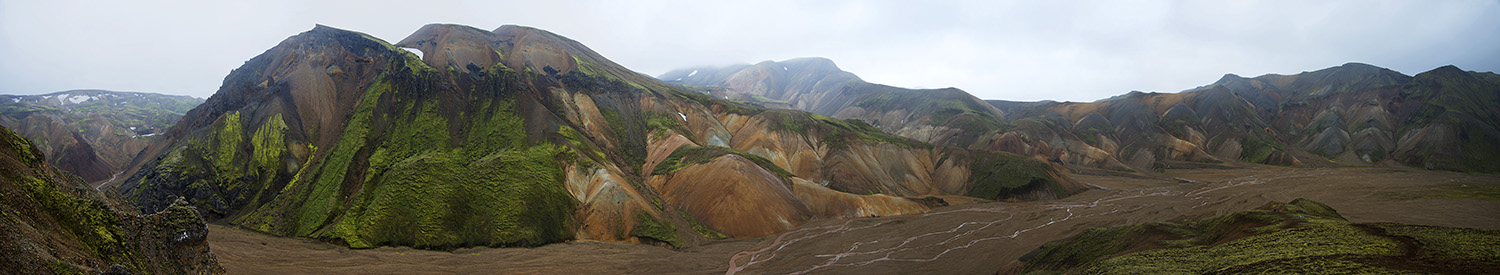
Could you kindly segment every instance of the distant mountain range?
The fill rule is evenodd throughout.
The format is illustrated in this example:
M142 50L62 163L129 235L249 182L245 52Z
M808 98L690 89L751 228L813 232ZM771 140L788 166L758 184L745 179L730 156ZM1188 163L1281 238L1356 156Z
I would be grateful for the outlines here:
M980 107L976 98L958 89L914 90L867 83L824 59L811 58L724 67L675 70L657 77L668 82L682 84L717 96L770 107L803 110L843 119L860 119L891 133L936 144L977 150L1014 153L1065 164L1075 172L1112 174L1125 173L1152 174L1161 169L1242 162L1292 166L1375 165L1489 173L1500 171L1500 108L1500 74L1464 71L1450 65L1412 76L1369 65L1356 63L1291 75L1266 75L1250 79L1228 74L1217 82L1179 93L1130 93L1095 102L1020 102L989 100Z
M31 140L49 158L49 163L90 182L102 181L127 168L132 159L157 135L175 123L183 114L204 101L198 98L148 93L95 90L72 90L38 95L0 95L0 124Z

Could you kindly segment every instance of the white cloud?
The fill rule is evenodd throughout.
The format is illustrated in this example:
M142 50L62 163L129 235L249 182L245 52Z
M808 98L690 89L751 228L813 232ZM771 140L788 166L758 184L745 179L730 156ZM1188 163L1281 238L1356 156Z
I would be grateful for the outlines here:
M1210 83L1226 72L1246 76L1314 70L1350 62L1364 62L1412 74L1448 64L1479 71L1500 71L1500 2L1493 1L1124 1L1094 2L1026 1L920 2L900 1L755 1L733 2L679 1L277 1L224 2L0 1L0 92L39 93L81 88L150 91L208 97L227 73L285 38L321 24L364 32L394 42L425 24L437 22L465 24L488 30L511 23L539 27L578 40L622 65L652 75L679 68L824 56L871 82L910 87L958 87L987 99L1091 101L1132 90L1176 91Z

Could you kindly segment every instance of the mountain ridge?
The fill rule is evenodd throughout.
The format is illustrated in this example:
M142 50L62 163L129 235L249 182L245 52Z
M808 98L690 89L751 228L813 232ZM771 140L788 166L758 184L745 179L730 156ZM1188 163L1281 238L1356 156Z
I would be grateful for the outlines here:
M922 98L945 92L959 93L963 90L904 90L904 94L924 96L903 98L882 115L871 115L865 110L844 105L843 109L809 105L809 99L838 96L846 98L864 82L822 58L801 58L788 61L673 70L657 78L675 83L705 87L704 91L769 107L804 110L836 117L861 119L891 133L948 146L1020 154L1067 165L1075 172L1156 174L1157 170L1178 166L1225 165L1239 162L1302 166L1363 165L1404 166L1446 170L1500 172L1497 168L1472 165L1499 156L1500 151L1488 149L1465 153L1463 148L1428 148L1443 142L1400 141L1413 126L1433 119L1413 116L1418 108L1431 115L1455 114L1443 106L1411 107L1428 101L1406 98L1410 95L1443 96L1419 90L1444 89L1443 83L1469 95L1468 102L1492 102L1497 76L1492 73L1466 72L1450 64L1411 77L1382 67L1356 62L1291 75L1267 74L1248 79L1231 73L1210 84L1174 93L1148 93L1135 91L1091 102L1022 101L986 100L993 110L974 108L973 123L957 123L922 104L950 104L941 99ZM1468 147L1485 148L1481 143L1467 141L1495 139L1494 125L1480 123L1500 112L1470 105L1454 121L1471 121L1463 126L1439 126L1414 136L1468 142ZM1398 99L1408 106L1401 110L1351 109L1349 101L1375 102ZM798 74L787 63L810 62L827 63L826 71ZM1481 130L1480 137L1453 136L1452 127ZM1351 112L1361 112L1357 126L1340 121ZM1302 133L1292 129L1317 126L1325 132ZM787 85L812 78L817 85ZM910 118L945 118L908 124ZM819 81L824 77L837 79L832 86ZM1318 102L1320 110L1307 109L1308 102ZM855 95L851 101L868 102L868 98ZM1370 118L1381 126L1369 131Z
M795 111L769 110L685 90L624 68L573 40L535 28L505 25L489 32L461 25L431 24L393 45L361 33L321 26L289 38L230 73L221 89L145 150L118 190L145 210L158 209L179 196L211 218L272 235L314 238L357 248L394 245L436 249L476 246L532 246L574 239L654 243L683 248L727 237L758 237L785 231L810 220L923 213L945 196L971 196L994 200L1034 200L1064 197L1085 189L1045 163L1009 154L935 146L882 132L867 123ZM748 205L783 211L749 212L739 210ZM417 48L423 56L402 50L402 46Z

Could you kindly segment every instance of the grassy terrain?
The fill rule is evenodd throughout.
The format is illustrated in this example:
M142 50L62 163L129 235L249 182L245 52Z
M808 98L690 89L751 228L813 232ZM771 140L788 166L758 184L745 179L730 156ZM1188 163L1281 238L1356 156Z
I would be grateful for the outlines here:
M784 182L790 184L790 178L797 176L774 164L769 160L754 154L725 147L684 145L676 149L664 160L656 166L652 172L653 175L663 175L672 173L692 165L706 163L721 156L729 154L738 155L750 160L757 165L773 173L782 178Z
M766 110L760 113L761 117L767 121L767 127L774 131L786 131L796 133L803 136L816 135L825 144L835 151L845 149L850 145L861 140L874 142L887 143L912 148L931 148L931 145L912 139L886 133L861 120L855 119L842 120L807 112L776 109L778 110Z
M1299 198L1289 203L1273 203L1260 208L1209 219L1151 223L1091 229L1068 239L1051 242L1024 258L1026 272L1044 274L1060 272L1097 274L1232 273L1252 272L1293 273L1399 273L1441 271L1465 268L1463 263L1478 263L1494 266L1500 258L1494 256L1500 245L1500 232L1489 230L1448 228L1386 224L1351 224L1326 205Z
M1052 169L1047 163L1027 157L1004 153L974 152L969 168L973 174L969 177L970 189L965 195L978 198L997 200L1007 199L1002 196L1011 196L1034 190L1049 190L1053 192L1064 192L1057 181L1048 171ZM1058 197L1066 197L1066 193L1054 194Z

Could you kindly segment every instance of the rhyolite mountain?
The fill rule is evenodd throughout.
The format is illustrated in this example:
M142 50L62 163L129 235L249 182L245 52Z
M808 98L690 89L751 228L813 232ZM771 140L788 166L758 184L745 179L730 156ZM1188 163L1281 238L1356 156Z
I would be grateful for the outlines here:
M1136 172L1150 174L1163 168L1197 166L1239 162L1302 166L1359 165L1409 166L1430 169L1492 173L1500 170L1500 109L1500 77L1493 73L1467 72L1448 65L1413 77L1370 65L1356 63L1291 75L1268 75L1252 78L1229 75L1209 85L1177 93L1130 93L1095 102L1018 102L991 100L976 108L977 99L957 89L913 90L868 83L820 58L805 58L778 62L673 70L657 78L728 99L734 99L766 107L803 110L843 119L860 119L888 132L941 145L984 151L1008 152L1065 164L1075 172L1092 173Z
M17 274L183 274L216 274L224 272L206 242L207 226L194 208L183 203L172 204L153 214L140 215L116 196L109 196L90 187L80 178L50 165L40 149L30 141L4 127L0 127L0 221L0 270Z
M1004 113L984 101L956 88L932 89L908 89L865 82L853 74L839 69L834 62L825 58L800 58L780 62L766 61L751 65L734 65L723 67L704 67L674 70L656 77L669 83L679 84L726 99L738 100L764 107L801 110L841 119L860 119L886 132L939 145L968 147L989 132L1006 129Z
M96 90L72 90L38 95L0 95L0 125L9 128L33 142L47 157L50 164L90 182L95 182L110 179L114 174L127 169L133 158L161 132L175 123L183 114L204 101L198 98L149 93Z
M1064 197L1084 189L1041 160L1016 155L932 144L886 133L861 120L841 119L801 111L768 109L716 97L630 71L571 39L530 27L504 26L488 31L465 26L436 24L423 27L394 45L361 33L320 26L287 39L228 74L221 89L145 148L117 190L147 212L164 208L180 197L215 219L270 234L314 238L355 247L397 245L430 248L537 245L572 239L643 242L688 246L716 238L764 236L779 233L814 219L918 214L959 195L994 200L1032 200ZM995 109L974 99L972 106ZM420 57L402 47L421 50Z
M1487 72L1471 72L1448 65L1412 76L1365 64L1351 63L1335 67L1290 75L1269 74L1253 78L1226 75L1215 83L1178 93L1150 93L1134 92L1095 102L990 102L1010 114L1022 137L998 150L1030 155L1091 156L1084 158L1065 158L1081 164L1110 168L1122 166L1140 170L1162 168L1161 160L1183 160L1201 162L1243 162L1301 166L1356 165L1406 166L1428 169L1489 173L1500 172L1500 108L1500 75ZM1039 148L1041 143L1068 144L1049 152Z

